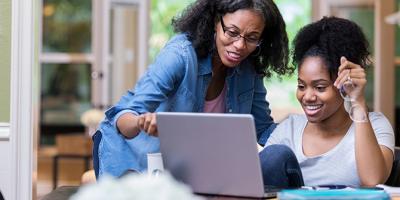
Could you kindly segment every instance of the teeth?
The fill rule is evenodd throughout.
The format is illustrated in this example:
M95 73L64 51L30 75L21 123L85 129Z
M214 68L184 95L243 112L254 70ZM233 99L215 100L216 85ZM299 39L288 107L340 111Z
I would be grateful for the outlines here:
M234 58L240 58L240 55L232 52L228 52L229 55Z
M316 110L322 107L322 105L309 105L305 106L307 108L305 109L312 110Z

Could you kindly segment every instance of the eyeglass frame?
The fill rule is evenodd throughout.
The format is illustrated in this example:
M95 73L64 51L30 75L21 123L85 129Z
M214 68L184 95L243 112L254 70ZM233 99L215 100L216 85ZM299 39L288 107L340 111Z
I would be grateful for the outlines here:
M256 47L256 48L260 46L262 42L262 39L259 38L256 43L254 43L251 41L249 41L249 38L245 36L243 36L239 33L230 31L225 29L230 29L224 25L223 17L221 15L220 20L222 29L225 37L232 40L232 42L235 42L241 39L242 37L244 40L247 48L249 44L252 46ZM236 36L232 36L228 34L230 33L226 33L227 31L234 34L238 34ZM250 40L252 40L251 38Z

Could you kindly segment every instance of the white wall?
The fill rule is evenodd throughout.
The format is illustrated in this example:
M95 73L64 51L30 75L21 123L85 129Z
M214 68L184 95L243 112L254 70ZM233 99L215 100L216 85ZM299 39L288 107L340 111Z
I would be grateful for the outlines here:
M11 3L11 39L11 48L0 48L0 51L11 51L10 62L7 66L0 66L0 68L9 67L11 73L10 80L7 80L10 90L8 97L11 100L7 106L10 110L9 117L9 123L0 123L0 188L6 200L25 200L34 199L35 168L36 143L35 120L37 120L37 106L33 106L38 103L38 84L37 39L38 15L40 1L10 0L0 0L0 3L9 2ZM6 84L2 78L0 76L0 84ZM7 98L7 96L0 96L0 98ZM5 28L0 25L0 29Z

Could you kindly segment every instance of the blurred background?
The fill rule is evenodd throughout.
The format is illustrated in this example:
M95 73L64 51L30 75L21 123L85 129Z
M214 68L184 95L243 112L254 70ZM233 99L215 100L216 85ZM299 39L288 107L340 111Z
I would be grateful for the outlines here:
M41 9L40 64L41 68L39 138L38 159L37 194L39 198L58 185L81 185L83 173L91 168L91 141L90 136L100 120L105 109L114 104L126 91L134 86L136 81L155 57L159 51L174 33L171 25L171 19L194 0L47 0L43 0ZM378 110L386 113L399 134L400 82L400 72L400 50L399 25L388 25L380 15L382 10L391 13L398 10L399 0L385 7L373 0L355 0L351 2L336 0L275 0L284 18L290 42L301 27L326 15L334 15L351 19L359 24L370 41L374 64L368 69L367 101L371 110ZM264 80L268 92L267 96L274 119L278 122L285 118L289 113L303 113L295 97L296 84L296 76L288 77L274 77ZM387 32L393 32L393 37L386 37ZM394 75L392 79L387 75Z

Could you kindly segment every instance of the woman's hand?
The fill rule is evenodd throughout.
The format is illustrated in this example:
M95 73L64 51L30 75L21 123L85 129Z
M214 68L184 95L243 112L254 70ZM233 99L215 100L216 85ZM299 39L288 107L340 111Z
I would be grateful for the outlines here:
M339 90L340 90L343 85L348 84L351 82L353 86L350 90L346 87L345 86L345 91L350 98L356 103L365 104L364 92L365 90L366 83L367 83L365 70L359 65L351 62L347 60L344 56L342 56L340 62L341 60L341 64L338 70L338 76L334 84Z
M122 115L121 115L119 119L117 121L117 125L118 129L125 137L130 139L136 137L139 133L140 131L144 131L150 135L158 137L158 133L156 123L156 114L154 113L146 113L138 116L131 113L126 113Z
M156 113L146 113L141 115L140 114L138 121L138 125L139 129L144 131L150 135L153 136L157 137L158 135L157 125L156 120Z

